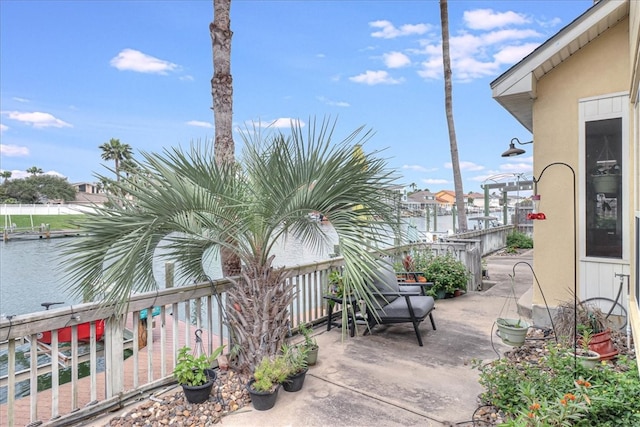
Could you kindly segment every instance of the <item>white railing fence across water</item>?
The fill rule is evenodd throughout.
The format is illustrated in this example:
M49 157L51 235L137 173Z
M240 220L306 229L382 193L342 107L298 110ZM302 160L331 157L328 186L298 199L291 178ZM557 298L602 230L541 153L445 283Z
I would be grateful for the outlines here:
M184 345L195 347L195 330L204 329L203 344L208 355L221 344L227 345L227 351L233 344L224 319L225 291L232 284L223 279L186 286L172 287L133 296L124 315L117 315L113 309L94 302L0 319L0 355L6 354L6 364L0 361L0 418L10 426L41 422L45 425L72 425L82 419L121 407L128 400L174 383L172 375L177 350ZM310 322L316 324L326 321L327 308L323 298L328 274L343 265L343 259L339 257L324 261L288 268L293 271L289 279L294 285L296 296L290 307L290 324L294 332L299 324ZM449 252L465 263L472 274L468 289L473 292L481 268L482 242L476 239L461 241L458 237L455 241L398 246L386 250L390 254L402 254L414 247L429 247L434 254ZM41 336L50 332L50 345L43 344ZM61 329L72 334L63 339ZM99 335L103 327L105 331L101 341Z

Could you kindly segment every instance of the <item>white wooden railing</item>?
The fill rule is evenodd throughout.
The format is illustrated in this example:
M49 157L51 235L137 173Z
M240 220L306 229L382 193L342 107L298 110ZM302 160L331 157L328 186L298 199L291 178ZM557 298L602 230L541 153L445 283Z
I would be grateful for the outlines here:
M8 426L36 423L42 425L72 425L85 418L121 407L128 400L173 383L172 373L177 350L184 345L195 347L195 330L204 329L203 344L208 355L220 344L232 345L224 317L226 290L231 284L225 279L173 288L169 282L164 289L131 297L125 314L117 315L113 308L89 303L0 319L0 420ZM320 323L326 320L327 310L322 298L330 270L341 267L343 259L339 257L322 262L291 267L293 274L291 278L296 294L290 308L290 324L294 330L302 322ZM416 245L430 247L433 253L451 252L465 263L471 272L480 274L480 249L478 240L457 241ZM86 343L78 343L78 325L90 323L90 337ZM71 327L72 338L70 343L60 346L57 329ZM38 340L39 334L53 330L51 345L45 346ZM97 340L96 325L104 320L104 338ZM400 254L413 246L407 245L388 249L390 253ZM34 392L42 381L49 382L45 390ZM476 289L475 277L469 285L469 291ZM142 310L146 310L146 320L140 320ZM70 376L69 383L63 382L63 375Z

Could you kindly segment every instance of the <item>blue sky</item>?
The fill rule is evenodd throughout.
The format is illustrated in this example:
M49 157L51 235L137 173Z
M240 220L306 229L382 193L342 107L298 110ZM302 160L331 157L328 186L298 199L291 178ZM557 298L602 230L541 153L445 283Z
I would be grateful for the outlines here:
M1 0L0 5L0 170L10 170L16 179L27 175L25 170L33 166L67 177L70 182L95 181L95 173L110 175L98 146L115 137L135 151L159 152L174 146L188 147L191 141L211 140L214 134L210 81L213 72L209 24L213 18L212 1L31 1ZM233 0L231 12L232 40L232 73L234 80L234 128L243 129L253 121L288 127L292 118L307 126L310 118L330 116L338 120L337 137L343 137L363 125L376 133L364 150L381 150L389 165L402 175L401 183L435 191L453 188L442 74L439 1L311 1ZM532 136L492 99L489 83L590 7L593 0L449 1L449 12L453 74L453 108L465 192L478 191L487 177L499 174L531 173L531 145L524 147L528 154L506 160L500 156L513 136L528 142ZM234 136L238 153L243 145L238 132Z

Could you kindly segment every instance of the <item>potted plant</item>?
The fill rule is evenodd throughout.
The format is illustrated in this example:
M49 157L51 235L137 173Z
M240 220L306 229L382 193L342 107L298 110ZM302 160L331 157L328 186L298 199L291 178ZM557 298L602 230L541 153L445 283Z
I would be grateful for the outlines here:
M339 270L333 270L328 276L328 290L329 294L338 298L342 297L344 292L344 288L342 276Z
M598 307L581 302L568 301L559 305L554 320L557 336L561 338L566 344L572 346L574 339L578 339L578 335L587 333L589 337L589 348L594 351L600 354L600 360L606 360L611 359L617 356L618 351L613 344L611 337L611 333L606 316Z
M501 339L505 344L516 347L523 345L530 325L525 321L521 319L498 318L496 322L498 329L498 333Z
M203 354L196 356L192 353L190 347L184 346L178 352L176 365L174 369L173 374L178 383L182 386L187 401L191 403L200 403L204 402L208 399L216 377L215 371L211 367L211 362L217 358L222 352L224 346L221 346L210 356Z
M487 262L486 259L482 259L481 263L482 269L482 277L487 279L489 278Z
M596 366L600 359L600 354L597 352L590 349L590 344L592 336L589 328L582 328L581 338L579 342L582 347L575 347L575 353L570 351L570 356L578 358L583 367L590 369Z
M424 271L427 278L435 284L429 289L428 293L435 298L441 299L449 295L453 295L457 290L466 291L470 275L465 265L451 254L447 253L448 254L431 257Z
M282 349L282 354L287 366L287 376L282 385L285 391L292 392L297 392L302 388L308 369L307 355L308 351L304 345L291 345L283 344Z
M272 408L276 402L278 390L280 386L287 377L288 371L286 361L282 355L268 357L264 357L255 369L253 377L247 385L247 389L250 395L253 406L257 410L267 410Z
M304 336L304 342L300 345L305 348L303 349L307 356L307 362L308 366L314 366L317 362L319 347L315 338L311 335L313 331L311 327L305 323L301 323L298 328L300 334Z

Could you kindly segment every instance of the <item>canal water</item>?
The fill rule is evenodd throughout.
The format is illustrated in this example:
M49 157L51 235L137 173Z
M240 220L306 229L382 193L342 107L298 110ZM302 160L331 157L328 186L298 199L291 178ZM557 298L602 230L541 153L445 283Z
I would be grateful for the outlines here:
M41 302L65 302L59 307L77 304L81 301L73 299L65 288L65 275L60 257L61 249L68 238L11 240L7 242L0 242L0 316L24 314L43 310ZM316 250L294 239L282 240L275 250L275 265L294 266L328 259L334 251L334 246L337 242L337 235L330 224L322 224L326 229L328 238L325 245ZM418 236L426 230L426 218L405 218L403 224L409 235ZM207 273L213 279L221 277L219 262L212 253L204 259ZM154 265L155 280L164 286L164 261L160 260ZM437 229L445 231L451 228L452 216L438 216Z
M24 314L43 310L41 302L63 302L62 306L78 304L80 301L75 300L65 288L65 274L61 257L62 248L69 238L13 240L0 243L0 316ZM326 229L327 240L320 248L312 248L295 239L282 239L275 249L275 265L294 266L328 259L335 250L334 246L338 241L336 232L330 224L322 224ZM424 218L408 218L403 220L403 227L410 239L416 240L424 235L427 225ZM204 263L207 274L212 278L221 278L221 272L218 258L212 252L205 256ZM29 344L23 344L16 349L16 366L18 370L29 368L28 354ZM154 266L154 275L158 283L164 286L164 260L159 260ZM28 381L21 381L16 385L15 396L26 397L30 392L30 385ZM452 220L450 216L438 217L437 230L446 230L451 228ZM51 373L38 377L38 390L48 389L51 385ZM7 352L0 349L0 377L7 375ZM60 384L68 382L71 377L71 368L60 369ZM79 376L83 377L89 374L89 363L85 362L79 366ZM43 354L38 356L38 365L51 363L50 356ZM7 402L7 387L0 387L0 404ZM104 368L104 360L99 357L97 369L100 373ZM433 222L429 229L433 230Z

